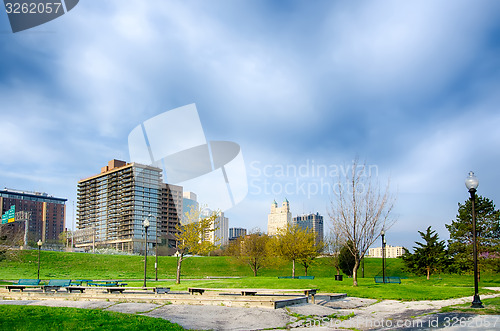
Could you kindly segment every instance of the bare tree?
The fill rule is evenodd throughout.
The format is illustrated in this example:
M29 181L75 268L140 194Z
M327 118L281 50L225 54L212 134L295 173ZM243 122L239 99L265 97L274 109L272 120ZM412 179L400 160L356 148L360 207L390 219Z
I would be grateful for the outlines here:
M333 267L336 269L337 275L340 275L339 254L342 248L346 243L344 237L341 232L337 225L332 225L332 228L325 241L325 253L328 254L330 260Z
M344 237L345 241L351 241L353 244L350 249L355 258L355 262L353 270L353 286L357 286L357 272L361 260L370 246L375 242L380 235L381 230L386 230L394 224L395 220L391 216L391 212L393 208L395 200L389 191L389 180L384 191L381 191L380 185L373 176L371 172L372 168L367 168L366 164L360 165L357 159L354 159L351 169L347 169L339 178L339 182L335 185L334 190L335 197L331 202L329 215L334 227L339 230Z

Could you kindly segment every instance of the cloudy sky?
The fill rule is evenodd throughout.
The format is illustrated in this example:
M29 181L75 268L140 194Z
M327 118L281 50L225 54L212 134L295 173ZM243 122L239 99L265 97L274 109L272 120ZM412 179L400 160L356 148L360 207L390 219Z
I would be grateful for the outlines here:
M395 212L398 221L387 234L388 244L410 246L419 238L417 231L432 225L445 240L449 237L444 225L456 217L457 205L469 197L463 182L469 170L474 170L480 181L478 193L499 202L500 171L500 2L495 0L463 1L329 1L226 0L198 1L82 0L72 11L42 26L12 34L6 12L0 11L0 187L44 192L68 199L68 224L71 229L77 180L93 175L113 157L129 161L128 134L140 123L173 108L196 103L207 140L228 140L240 144L247 170L249 193L241 203L226 212L231 227L266 228L271 202L289 198L293 215L317 211L327 217L331 193L326 189L333 178L311 172L317 166L345 170L356 156L373 167L375 177L384 185L390 177L391 190L397 197ZM302 175L292 172L302 167Z

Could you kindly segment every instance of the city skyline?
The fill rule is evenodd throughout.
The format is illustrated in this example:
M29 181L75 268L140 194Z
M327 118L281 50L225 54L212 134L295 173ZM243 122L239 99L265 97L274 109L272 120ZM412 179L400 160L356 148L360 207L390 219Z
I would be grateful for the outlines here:
M468 1L379 1L375 3L290 1L285 3L262 1L114 1L100 2L81 2L67 14L45 24L13 34L5 11L0 11L0 47L3 60L0 64L0 186L40 192L67 198L66 225L72 229L77 181L95 174L95 169L113 158L130 162L127 137L136 126L168 110L196 103L207 141L233 141L240 145L247 172L249 192L244 200L225 212L233 227L266 229L270 202L289 199L293 216L318 212L324 216L325 234L329 228L328 211L335 179L348 169L357 156L383 188L389 179L391 190L397 197L394 214L398 221L387 233L387 242L394 246L413 247L420 231L431 225L445 241L449 237L445 225L455 218L459 204L469 199L464 183L467 173L474 170L479 180L478 194L500 203L498 166L500 162L499 107L500 2L485 0L472 4Z

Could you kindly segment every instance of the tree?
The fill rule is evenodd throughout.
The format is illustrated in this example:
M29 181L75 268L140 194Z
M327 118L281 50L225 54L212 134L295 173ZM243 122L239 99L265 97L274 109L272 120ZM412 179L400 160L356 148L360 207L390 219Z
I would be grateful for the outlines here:
M423 243L419 242L415 242L418 247L414 247L414 252L413 254L407 251L402 257L402 259L406 269L411 272L417 274L426 274L428 281L430 278L430 274L441 271L448 265L448 259L444 241L439 241L439 236L435 231L431 230L431 226L428 226L425 233L418 231L420 235L425 242Z
M316 260L317 257L320 256L324 248L324 246L323 242L318 242L314 241L314 243L310 250L305 251L303 256L298 259L298 261L304 268L305 272L305 276L309 275L308 274L308 269L313 265Z
M316 236L314 232L302 229L299 225L288 224L286 228L280 229L274 241L274 249L278 255L287 260L292 261L292 277L295 277L295 266L296 262L305 263L305 267L307 268L315 257L319 255L318 247L316 244Z
M329 255L330 260L332 265L336 269L337 275L340 275L341 267L340 269L339 258L341 249L345 246L345 240L341 234L340 229L333 228L327 237L325 244L325 250Z
M16 246L23 245L24 233L24 228L20 222L14 222L12 223L0 224L0 245L12 246Z
M219 214L215 213L211 216L203 218L200 218L200 209L191 209L191 211L186 214L186 221L182 224L176 226L177 233L176 234L177 250L176 254L177 258L177 263L176 284L180 284L181 271L182 261L186 258L186 254L199 255L206 255L215 248L214 244L207 240L206 239L207 234L212 231L215 231L212 226Z
M389 181L383 193L381 191L379 185L373 178L372 167L369 168L365 165L359 165L357 159L353 161L352 168L347 170L340 175L337 183L334 188L335 197L331 202L331 206L329 215L334 227L338 228L347 241L352 241L351 252L355 258L355 262L352 273L353 277L353 286L357 286L357 272L361 260L368 249L380 235L382 229L386 230L394 224L395 220L391 218L391 214L394 204L394 199L389 192Z
M71 241L71 246L73 246L72 243L72 231L66 230L62 232L61 232L58 237L60 243L67 247L68 248L70 247L70 243Z
M489 260L485 257L491 256L494 263L500 253L500 211L496 209L492 200L476 195L475 205L476 219L476 226L477 248L479 258L478 262L481 267ZM469 198L464 204L458 204L458 213L455 220L450 224L445 225L450 234L450 238L448 242L449 252L454 260L454 268L461 271L469 271L473 269L473 264L472 209L472 204Z
M262 268L270 264L270 256L268 247L269 245L269 237L258 230L255 230L245 237L241 237L233 244L229 250L233 256L235 256L238 261L249 266L253 272L254 276L257 276L258 271Z
M349 276L349 277L353 275L353 269L356 261L355 257L352 253L353 249L354 250L352 242L349 241L342 247L339 253L339 267L345 275Z

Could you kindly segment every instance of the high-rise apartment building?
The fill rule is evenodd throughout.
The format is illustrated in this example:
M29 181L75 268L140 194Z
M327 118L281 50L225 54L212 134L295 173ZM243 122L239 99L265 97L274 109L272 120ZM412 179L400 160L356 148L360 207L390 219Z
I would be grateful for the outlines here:
M50 196L46 193L34 192L30 192L8 189L0 190L0 211L2 216L10 210L15 214L14 218L11 218L1 225L6 230L5 233L23 233L25 230L26 218L28 221L28 236L27 240L37 241L41 239L43 242L53 240L59 240L59 234L65 230L66 203L67 199Z
M116 160L111 160L107 166L102 168L100 174L78 181L78 198L77 206L78 230L75 234L75 247L87 250L97 247L108 247L123 251L138 253L144 251L144 228L143 223L146 217L151 215L147 241L148 245L148 250L152 248L157 239L157 223L161 222L161 199L163 186L162 181L161 169L150 166Z
M246 236L247 232L247 229L243 228L229 228L229 238L230 242L232 240L238 239L237 238Z
M297 225L302 229L311 231L316 234L316 242L318 243L323 241L324 237L323 216L319 215L319 213L315 213L317 214L312 214L297 216L292 219L292 224Z
M273 236L277 234L280 229L284 229L292 220L289 202L286 198L283 202L281 207L278 206L275 200L271 206L271 211L268 217L268 226L267 231L269 236Z
M183 188L180 186L169 184L162 184L161 188L160 209L160 213L158 229L158 235L161 239L161 244L166 244L168 248L167 253L170 255L175 253L176 249L176 240L175 235L177 232L177 227L180 223L183 203Z

